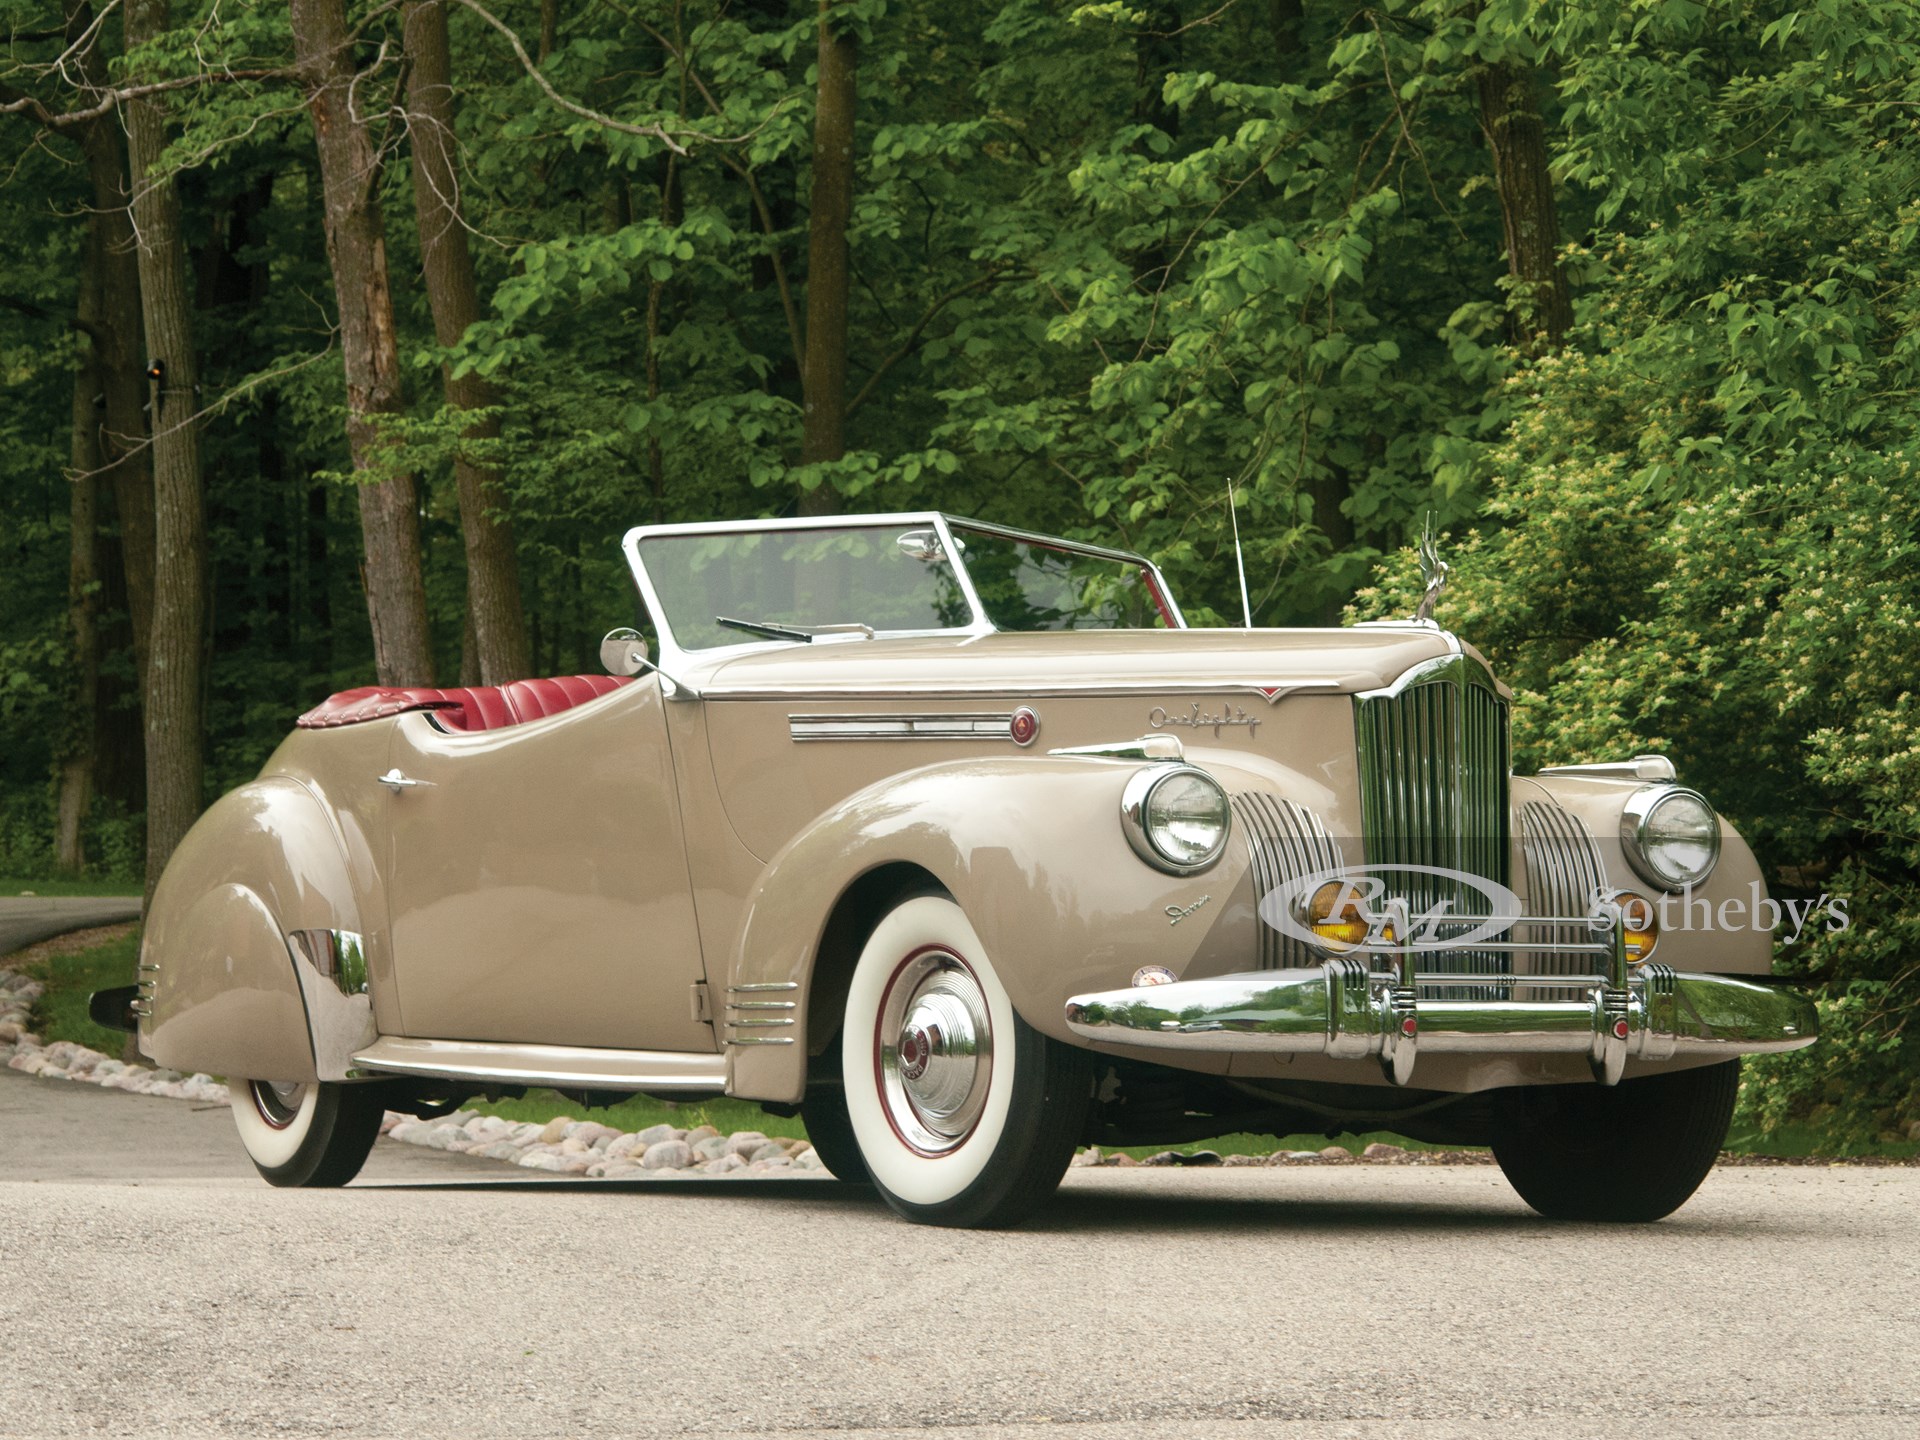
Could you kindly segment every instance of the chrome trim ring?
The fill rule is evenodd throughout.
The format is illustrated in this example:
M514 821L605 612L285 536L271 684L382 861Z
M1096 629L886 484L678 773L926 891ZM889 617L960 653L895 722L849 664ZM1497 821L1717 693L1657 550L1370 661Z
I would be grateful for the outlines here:
M1721 846L1718 812L1704 796L1690 788L1669 784L1653 784L1641 788L1629 795L1622 809L1620 821L1620 837L1623 851L1633 871L1647 883L1670 893L1677 893L1689 886L1703 883L1716 868ZM1713 819L1707 863L1699 873L1688 877L1678 877L1667 874L1658 867L1644 849L1645 831L1655 812L1669 800L1687 796L1698 802Z
M304 1097L305 1085L298 1082L273 1082L251 1081L249 1087L253 1103L263 1122L274 1130L283 1131L292 1126L298 1118Z
M875 1065L882 1105L888 1122L902 1143L921 1155L940 1155L960 1147L972 1132L984 1108L991 1082L993 1033L986 995L970 966L959 956L941 946L926 946L905 957L888 983L875 1022Z
M1131 848L1147 863L1167 873L1184 876L1200 873L1212 867L1224 853L1233 828L1231 803L1224 789L1214 777L1198 767L1183 763L1155 762L1137 771L1128 779L1121 796L1121 825ZM1152 794L1161 784L1181 775L1198 776L1218 794L1222 819L1218 840L1211 852L1201 860L1191 863L1182 862L1168 856L1155 845L1145 819L1147 806Z

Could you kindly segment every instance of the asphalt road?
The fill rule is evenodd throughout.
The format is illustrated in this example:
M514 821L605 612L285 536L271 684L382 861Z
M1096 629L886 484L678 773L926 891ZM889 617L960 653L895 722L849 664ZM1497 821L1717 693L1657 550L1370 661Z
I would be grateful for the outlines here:
M141 904L139 897L36 897L0 896L0 956L72 930L139 919Z
M0 1072L0 1435L492 1437L778 1435L864 1440L913 1434L1175 1440L1250 1437L1902 1436L1920 1429L1915 1310L1920 1293L1920 1169L1742 1169L1720 1172L1678 1217L1654 1227L1554 1227L1533 1218L1488 1167L1077 1171L1040 1221L1014 1233L945 1232L903 1225L866 1190L823 1180L587 1182L527 1177L493 1164L382 1143L365 1179L343 1192L277 1192L250 1178L222 1113Z

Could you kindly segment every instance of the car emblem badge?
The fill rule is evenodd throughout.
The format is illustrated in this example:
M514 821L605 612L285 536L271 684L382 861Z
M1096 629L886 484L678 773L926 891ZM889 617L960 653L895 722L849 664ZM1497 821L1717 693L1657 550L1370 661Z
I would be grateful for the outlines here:
M926 1071L933 1047L931 1039L923 1030L917 1028L909 1031L903 1038L898 1049L901 1074L906 1080L916 1080L922 1077Z
M1204 711L1199 701L1189 702L1188 713L1169 712L1165 707L1156 706L1148 713L1147 722L1154 730L1181 728L1196 730L1210 730L1217 739L1226 728L1245 727L1251 737L1262 722L1257 716L1250 716L1243 707L1224 702L1218 711Z
M1423 583L1423 595L1415 614L1415 622L1429 622L1435 605L1446 585L1450 567L1439 558L1436 538L1432 526L1431 512L1427 513L1425 529L1421 538L1418 551Z
M1201 897L1191 905L1185 906L1170 905L1166 907L1166 912L1170 917L1170 925L1177 925L1182 920L1190 916L1209 903L1211 898L1210 894Z

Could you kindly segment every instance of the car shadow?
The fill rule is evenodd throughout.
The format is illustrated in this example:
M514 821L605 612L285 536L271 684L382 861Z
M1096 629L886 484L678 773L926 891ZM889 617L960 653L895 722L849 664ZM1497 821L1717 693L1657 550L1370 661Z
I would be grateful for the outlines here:
M1395 1233L1499 1233L1546 1238L1592 1231L1714 1238L1724 1236L1789 1238L1819 1233L1819 1227L1760 1222L1751 1214L1732 1216L1690 1206L1654 1226L1549 1221L1531 1211L1515 1196L1501 1194L1473 1204L1411 1198L1403 1193L1357 1193L1347 1200L1295 1197L1279 1192L1254 1196L1148 1191L1123 1183L1106 1186L1082 1182L1059 1192L1015 1230L1025 1235L1137 1236L1143 1232L1271 1236L1276 1232L1315 1235ZM352 1189L397 1192L472 1192L503 1195L591 1194L647 1201L683 1196L771 1203L795 1203L891 1218L885 1203L871 1184L820 1179L743 1179L623 1180L515 1177L501 1180L359 1182Z

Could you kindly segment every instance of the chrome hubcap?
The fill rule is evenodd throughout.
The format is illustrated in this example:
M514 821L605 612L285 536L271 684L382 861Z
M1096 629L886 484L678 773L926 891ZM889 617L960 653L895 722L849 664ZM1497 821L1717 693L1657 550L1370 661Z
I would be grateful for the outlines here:
M992 1032L986 997L971 970L953 954L931 950L908 959L895 974L877 1019L876 1038L883 1103L894 1130L913 1150L937 1155L958 1147L971 1132L985 1104L991 1072Z
M284 1129L291 1125L297 1117L304 1098L305 1085L298 1082L254 1082L251 1086L256 1107L266 1123L276 1129Z

